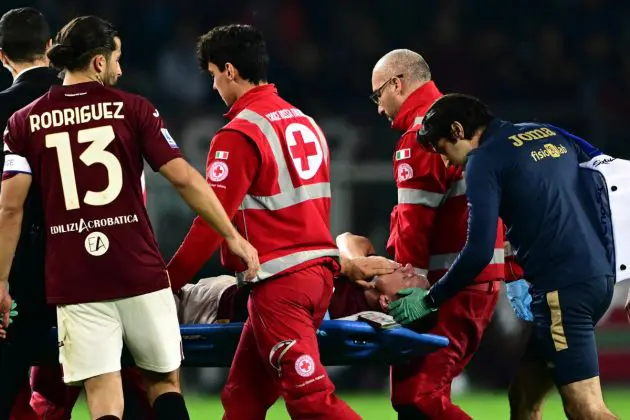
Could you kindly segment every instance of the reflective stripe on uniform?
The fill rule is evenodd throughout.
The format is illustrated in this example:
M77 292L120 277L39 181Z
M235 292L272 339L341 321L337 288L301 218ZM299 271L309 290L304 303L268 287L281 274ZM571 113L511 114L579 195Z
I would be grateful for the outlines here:
M456 181L449 189L446 194L445 198L447 199L453 197L461 196L466 194L466 187L465 180L463 179L459 179L461 180Z
M303 186L289 191L271 196L262 196L246 195L241 205L240 209L260 209L277 210L286 208L312 199L325 198L331 197L330 183L318 183Z
M436 208L440 206L449 198L465 195L466 191L465 181L463 179L454 183L445 194L432 192L420 189L408 188L398 188L398 204L411 204L422 205L433 208Z
M437 208L441 203L444 197L444 194L431 192L419 189L405 188L398 188L398 204L413 204L424 205L428 207Z
M429 267L429 271L438 270L448 270L455 261L459 253L449 253L445 254L441 254L430 256ZM504 263L504 250L501 248L495 248L492 259L488 264L500 264Z
M323 161L325 165L328 165L329 157L329 150L326 139L321 129L312 117L306 115L306 117L311 123L316 132L319 139L323 154Z
M312 199L327 198L331 198L330 182L305 185L295 188L291 179L286 160L283 151L281 141L271 123L264 117L246 108L235 117L249 122L255 125L259 128L266 139L271 149L278 168L278 184L280 188L280 193L270 196L262 196L246 195L240 207L241 210L252 209L260 209L277 210L289 207ZM328 151L328 147L322 132L316 124L308 117L316 131L321 145L324 156L327 163Z
M257 277L251 282L255 282L266 279L282 272L283 271L295 266L317 258L328 257L332 257L339 258L339 250L332 248L327 249L301 251L274 259L261 264L261 267L257 274ZM238 281L242 283L245 282L245 272L241 272L236 275Z

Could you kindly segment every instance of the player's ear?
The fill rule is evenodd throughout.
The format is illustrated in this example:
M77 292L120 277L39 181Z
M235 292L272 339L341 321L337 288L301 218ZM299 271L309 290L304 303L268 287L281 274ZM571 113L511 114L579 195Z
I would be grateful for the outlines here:
M225 64L225 70L227 78L231 81L233 81L235 80L237 75L237 71L235 67L230 63L229 62Z
M52 49L53 42L52 38L50 39L49 39L46 45L46 51L48 51L51 47Z
M100 54L97 54L92 60L92 66L94 71L98 74L99 74L105 71L106 67L106 60L104 55Z
M14 71L14 70L8 57L5 52L0 49L0 61L3 67L8 70L10 71Z
M454 121L451 125L451 136L454 141L455 142L460 139L464 139L464 129L461 123L457 121Z

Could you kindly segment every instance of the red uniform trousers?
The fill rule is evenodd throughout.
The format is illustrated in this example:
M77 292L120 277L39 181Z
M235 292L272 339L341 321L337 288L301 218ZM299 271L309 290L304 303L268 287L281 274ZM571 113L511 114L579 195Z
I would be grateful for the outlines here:
M44 417L38 417L33 410L30 405L31 391L30 385L26 377L13 404L11 414L9 420L37 420Z
M30 405L35 414L37 419L56 420L69 420L73 409L80 395L83 388L78 386L68 386L63 383L61 366L57 365L33 367L31 374L31 385L32 393L30 397ZM121 371L125 402L125 414L130 415L139 420L150 420L154 418L153 412L148 400L142 378L137 369L130 367L123 367Z
M454 378L462 373L480 344L484 331L491 320L499 295L500 287L498 281L468 287L439 307L435 324L428 332L434 334L445 336L449 339L449 346L429 354L421 358L402 365L392 366L391 373L391 394L392 404L398 413L400 420L423 419L457 420L472 419L451 401L451 385Z
M261 282L253 286L248 303L249 317L245 324L221 399L225 411L224 420L264 420L269 407L282 395L291 419L330 420L361 419L345 402L334 396L334 386L321 363L316 333L330 302L333 286L333 272L325 265L314 265L289 274Z

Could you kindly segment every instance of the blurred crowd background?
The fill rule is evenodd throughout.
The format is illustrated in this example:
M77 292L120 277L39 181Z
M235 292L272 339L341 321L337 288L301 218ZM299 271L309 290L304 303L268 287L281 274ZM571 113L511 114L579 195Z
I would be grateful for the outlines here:
M254 24L264 32L271 58L270 81L277 84L280 94L319 121L329 140L333 162L333 234L349 230L370 237L383 253L389 227L389 213L397 198L390 167L392 152L399 133L395 133L369 100L371 70L378 58L393 48L409 48L423 55L431 67L434 80L442 91L471 93L490 103L498 115L511 120L540 120L560 125L591 141L611 155L630 159L627 124L630 107L630 2L609 0L439 0L267 0L230 2L222 0L33 0L29 1L3 0L4 9L31 5L43 11L55 32L72 17L94 13L117 24L123 41L121 88L147 96L158 108L186 156L202 171L211 137L224 123L225 106L211 87L210 78L198 68L194 53L196 38L214 26L234 22ZM503 299L480 352L458 386L505 388L522 347L524 326L515 320L508 303ZM599 327L603 382L630 385L630 328L621 309L627 293L619 289L609 314ZM148 175L149 209L163 254L168 260L185 235L194 216L160 178ZM387 369L354 368L333 368L344 373L336 382L344 389L385 388ZM189 383L213 389L220 388L223 371L200 370L188 372ZM201 275L215 275L221 270L216 257L204 269ZM2 88L11 83L8 71L0 75Z

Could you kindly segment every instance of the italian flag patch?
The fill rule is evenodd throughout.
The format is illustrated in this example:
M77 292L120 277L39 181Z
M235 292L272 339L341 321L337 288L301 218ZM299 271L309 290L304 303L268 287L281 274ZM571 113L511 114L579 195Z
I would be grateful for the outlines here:
M225 151L217 151L215 154L215 159L220 159L227 160L229 155L229 152Z
M397 161L410 158L410 148L406 148L404 149L403 149L396 151L395 159Z

